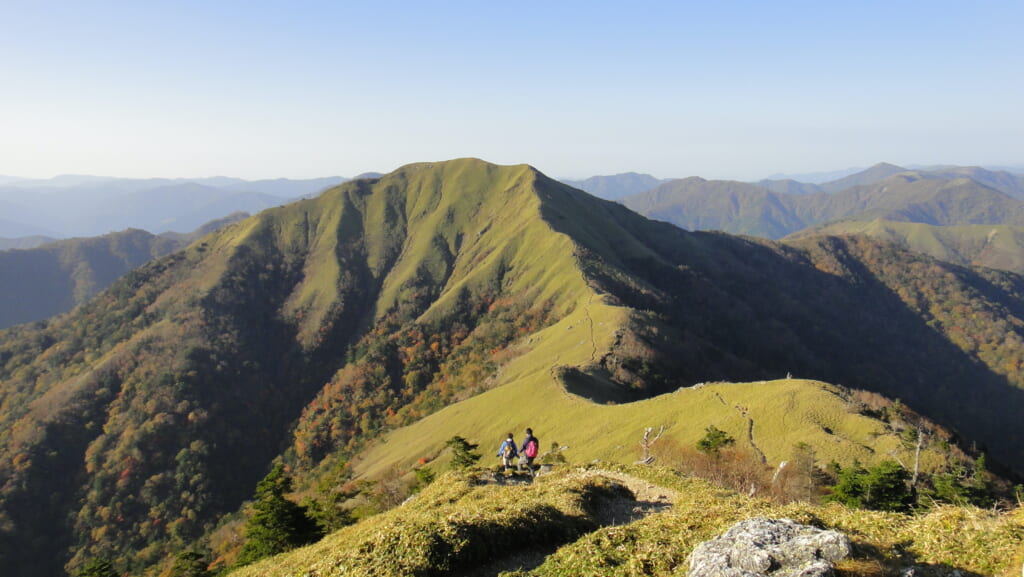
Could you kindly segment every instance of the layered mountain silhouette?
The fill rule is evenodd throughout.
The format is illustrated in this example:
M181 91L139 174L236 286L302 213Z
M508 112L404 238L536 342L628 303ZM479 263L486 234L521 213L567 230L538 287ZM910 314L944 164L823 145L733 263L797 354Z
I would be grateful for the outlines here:
M954 169L925 172L904 170L892 165L881 164L867 170L824 185L807 185L782 181L754 184L731 181L709 181L696 177L668 182L648 191L625 198L623 204L649 217L670 222L689 230L715 230L777 239L804 229L838 221L869 221L877 219L942 226L959 225L1002 225L1019 226L1024 223L1024 205L1018 175L973 169ZM812 186L819 192L810 192Z
M616 200L652 189L666 181L647 174L630 172L613 175L594 176L581 180L561 179L562 182L598 197L609 200Z
M157 236L142 230L131 229L102 236L43 242L38 246L0 251L0 300L5 304L0 309L0 329L17 324L41 320L69 310L93 297L119 277L151 260L183 248L196 239L225 225L248 216L242 212L208 223L189 234L165 233Z
M317 193L346 179L339 177L298 180L281 179L250 181L225 177L194 179L130 179L88 176L67 175L43 180L12 180L0 183L0 237L9 238L38 235L60 238L96 236L130 228L142 229L155 234L171 231L183 232L192 231L207 222L237 212L256 213L263 209Z
M529 416L530 409L558 396L583 409L635 401L707 381L760 381L792 374L896 396L1014 467L1024 455L1020 426L1024 278L1010 273L960 267L864 237L816 237L782 243L681 230L553 180L529 166L497 166L473 159L409 165L387 175L344 183L314 198L266 210L134 270L70 313L0 332L0 552L4 566L17 575L54 575L100 555L128 559L131 570L147 568L210 530L222 515L237 509L275 458L283 458L297 471L318 472L355 458L388 431L421 422L443 431L457 422L450 411L471 411L476 433L496 438ZM884 186L910 188L922 199L945 198L963 186L998 199L999 192L977 185L903 179ZM566 423L552 424L562 442L579 447L603 433ZM885 188L869 185L827 209L856 211ZM407 458L376 446L378 467ZM983 220L997 216L980 205L959 207ZM886 213L921 210L912 203L896 203ZM423 421L448 406L448 418ZM521 401L519 405L499 403L502 394ZM779 209L780 234L789 213Z

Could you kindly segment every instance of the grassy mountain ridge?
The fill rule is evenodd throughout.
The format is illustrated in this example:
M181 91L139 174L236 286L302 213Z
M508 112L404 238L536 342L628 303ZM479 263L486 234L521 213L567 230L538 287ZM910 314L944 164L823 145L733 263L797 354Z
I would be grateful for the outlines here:
M733 523L755 517L786 518L848 534L853 544L852 556L835 567L840 575L897 575L908 570L1008 577L1016 574L1024 552L1020 517L967 507L941 507L926 515L850 510L838 505L816 506L804 503L778 504L733 493L699 479L683 477L667 469L594 464L539 477L531 484L506 483L483 474L448 474L396 509L334 532L319 542L229 573L239 577L312 574L324 576L497 574L511 576L628 575L685 575L689 553L700 543L720 535ZM653 491L672 503L655 502L641 491Z
M690 234L666 226L651 237L659 240L644 258L621 258L626 270L603 271L582 261L599 292L609 291L549 329L560 337L549 344L534 336L531 351L502 370L503 382L524 378L601 400L630 400L637 385L647 395L707 380L761 380L791 372L878 391L905 401L976 439L986 439L994 455L1016 436L1013 414L1022 406L1019 376L1021 325L1021 278L992 271L981 274L903 252L893 246L857 239L813 239L791 246L754 243L722 235ZM515 431L528 416L484 414L466 430L480 430L485 422ZM501 387L487 395L512 396L512 387ZM492 406L517 406L519 402L507 399ZM606 309L608 304L629 305L627 309Z
M348 461L370 440L441 410L464 411L479 399L508 398L508 404L488 404L489 427L515 430L523 425L514 397L570 396L584 408L601 407L586 399L624 403L708 380L771 380L789 372L898 396L972 438L989 443L993 455L1009 461L1022 450L1014 435L1020 404L1019 378L1021 277L958 269L869 240L821 239L785 245L706 233L688 233L554 181L526 165L503 167L472 159L410 165L378 178L350 181L311 199L264 211L132 272L70 314L0 332L0 538L4 563L21 575L58 575L68 546L72 569L94 556L113 557L126 571L139 572L191 543L246 499L271 460L281 455L303 473Z
M11 329L2 344L5 462L15 465L1 468L5 511L26 499L50 501L53 508L31 519L9 511L6 538L13 543L42 534L42 526L66 528L50 541L75 544L81 560L90 555L136 553L131 565L143 566L199 534L220 513L237 506L281 447L288 426L336 370L345 364L345 351L372 327L389 331L381 322L404 325L420 317L429 322L457 312L467 325L486 310L475 291L490 291L489 301L509 290L536 289L537 296L564 308L584 285L562 243L534 213L539 202L530 185L536 172L526 166L506 168L470 160L430 165L413 165L382 178L348 183L318 198L275 209L229 227L182 252L141 267L77 311L39 326ZM42 542L6 548L4 560L24 573L60 559ZM36 455L48 453L75 474L61 476L59 489L36 481L45 465ZM81 500L73 527L61 522L78 493ZM557 264L551 257L569 259L549 270L531 263L539 258ZM68 434L79 441L64 449L56 441ZM140 541L162 544L141 552ZM371 430L381 425L370 417L364 425ZM75 467L85 453L85 468Z
M896 243L913 251L927 254L941 260L964 266L976 265L1024 274L1024 231L1021 227L998 225L966 225L938 226L912 222L900 222L878 219L871 221L841 221L800 231L786 238L795 239L819 235L830 236L853 235L864 235Z
M868 464L896 455L912 461L912 450L902 446L898 432L874 417L864 414L864 408L850 396L850 392L824 383L795 379L741 383L709 383L623 404L598 404L566 391L551 369L527 370L537 361L526 356L515 359L505 370L509 383L447 408L385 436L358 459L353 469L360 475L372 478L382 475L391 467L409 471L420 459L442 454L445 440L456 434L468 434L472 441L481 443L485 461L490 461L505 433L512 430L518 439L524 426L532 426L546 451L555 441L573 462L633 462L642 456L639 444L647 427L665 428L660 447L694 447L710 424L729 433L740 450L761 456L772 467L791 457L794 445L803 442L816 448L819 461L851 462L855 459ZM926 469L937 470L945 465L945 456L931 451L923 459ZM509 407L498 415L494 407ZM548 331L565 330L559 324Z

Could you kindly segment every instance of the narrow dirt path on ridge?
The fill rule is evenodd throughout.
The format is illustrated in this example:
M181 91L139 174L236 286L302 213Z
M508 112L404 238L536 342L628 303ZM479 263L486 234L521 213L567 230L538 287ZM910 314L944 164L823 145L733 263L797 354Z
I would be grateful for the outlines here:
M587 303L584 307L584 311L589 327L589 334L591 346L591 352L590 359L591 363L596 362L597 350L597 346L596 342L594 321L590 313L590 309L594 295L592 294L588 299Z
M678 493L673 489L657 485L632 475L601 469L593 469L570 474L584 478L603 477L614 481L629 489L635 498L628 497L624 494L620 497L601 500L595 519L601 527L627 524L671 508L678 498ZM503 572L519 570L530 570L541 565L549 555L556 550L557 546L549 550L527 550L519 551L481 566L454 572L454 577L495 577ZM510 482L495 476L495 482L502 483Z
M747 436L747 440L753 450L762 463L767 463L767 459L764 453L757 445L754 439L754 420L749 416L749 412L747 408L737 403L732 405L747 422L746 432ZM718 391L712 393L724 406L729 406L729 404Z
M579 474L582 478L595 477L603 477L616 481L628 489L635 496L634 500L627 497L605 501L597 515L599 523L603 526L626 524L640 519L652 514L664 511L672 507L679 496L675 490L654 484L650 482L628 474L604 470L587 470Z

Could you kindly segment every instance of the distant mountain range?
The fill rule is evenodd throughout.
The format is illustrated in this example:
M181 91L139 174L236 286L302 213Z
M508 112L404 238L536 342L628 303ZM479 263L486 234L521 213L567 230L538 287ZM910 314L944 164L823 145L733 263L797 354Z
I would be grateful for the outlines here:
M225 177L194 179L127 179L74 175L66 175L44 180L8 179L0 184L0 238L8 239L36 235L58 238L96 236L130 228L142 229L155 234L169 231L186 232L235 212L255 213L266 208L318 193L345 180L341 177L295 180L283 179L251 181Z
M0 251L0 323L0 329L17 324L42 320L67 311L93 297L123 275L155 258L180 250L195 240L226 225L250 216L245 213L236 213L225 218L210 222L188 234L166 233L155 235L139 229L131 229L102 236L49 241L38 246Z
M626 197L620 202L642 214L692 230L715 230L775 239L835 235L865 235L897 243L906 248L961 265L979 265L1024 273L1024 175L976 167L932 167L926 170L911 170L890 164L882 163L833 181L817 184L785 180L768 180L752 183L691 178L669 181L653 189Z
M581 180L561 179L561 182L607 200L616 200L651 189L667 181L646 174L630 172L607 176L594 176Z
M869 169L823 185L807 185L782 180L752 184L733 181L709 181L695 177L667 182L651 190L623 198L623 204L650 217L668 221L689 230L720 230L731 233L780 238L806 228L838 220L873 220L878 218L935 225L974 224L1024 225L1024 176L975 168L954 168L926 172L905 170L892 165L880 164Z
M408 165L384 176L347 182L311 199L264 210L135 269L69 313L0 331L0 546L6 572L29 577L76 573L91 559L104 556L131 574L159 573L174 555L204 544L224 517L237 511L275 460L285 463L305 492L324 503L373 475L403 476L434 461L455 434L488 444L528 425L570 448L581 463L633 454L620 447L647 427L681 422L675 438L690 443L707 425L718 424L760 448L766 466L776 467L797 442L812 441L838 460L911 455L892 428L838 408L843 389L829 389L828 411L798 399L823 398L821 385L774 380L790 373L898 398L1018 473L1024 458L1020 419L1024 406L1024 277L1012 273L954 265L865 236L814 236L781 242L709 232L689 232L550 179L528 165L499 166L473 159ZM1000 216L980 204L951 204L964 189L993 202L1013 198L976 182L895 175L794 211L787 203L778 213L809 220L817 213L882 211L951 222L952 209L985 221ZM734 391L716 387L688 397L686 388L710 381L749 381ZM724 184L722 196L747 194L748 188ZM670 401L632 403L672 393Z

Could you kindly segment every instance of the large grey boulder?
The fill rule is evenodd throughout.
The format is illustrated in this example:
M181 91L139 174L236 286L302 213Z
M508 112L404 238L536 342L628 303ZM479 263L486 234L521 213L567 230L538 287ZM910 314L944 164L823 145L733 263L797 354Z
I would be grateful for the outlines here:
M717 538L698 545L690 556L689 577L829 577L833 575L833 564L849 555L851 548L849 539L843 534L800 524L788 519L753 518L739 523Z

